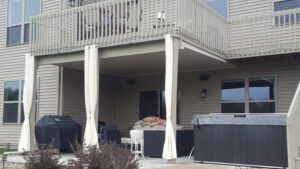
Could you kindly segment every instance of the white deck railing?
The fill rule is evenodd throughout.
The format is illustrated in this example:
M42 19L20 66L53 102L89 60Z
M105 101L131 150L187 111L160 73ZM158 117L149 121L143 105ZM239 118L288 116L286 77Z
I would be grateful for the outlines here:
M281 12L257 14L232 19L229 23L229 41L228 58L238 58L256 56L272 55L288 53L299 52L300 50L300 9L295 10L290 10Z
M112 46L133 43L137 43L163 39L165 34L172 34L188 41L208 51L220 56L224 56L228 47L227 39L228 26L227 21L211 8L202 0L109 0L89 5L66 10L60 12L44 14L31 18L31 52L37 55L53 54L83 50L84 46L89 45L97 45L100 47Z
M165 34L172 34L186 40L199 47L207 51L228 59L289 53L300 52L300 9L271 13L265 13L239 17L232 19L228 22L202 0L108 0L93 4L66 10L61 12L44 14L31 18L31 51L36 55L42 55L69 52L83 50L83 46L95 44L102 47L144 42L163 39Z

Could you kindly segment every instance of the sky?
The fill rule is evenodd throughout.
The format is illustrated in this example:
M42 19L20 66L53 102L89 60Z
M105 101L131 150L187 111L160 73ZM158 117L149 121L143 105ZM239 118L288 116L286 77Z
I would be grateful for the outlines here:
M213 8L217 11L223 16L226 18L227 18L227 1L229 0L206 0L207 3Z

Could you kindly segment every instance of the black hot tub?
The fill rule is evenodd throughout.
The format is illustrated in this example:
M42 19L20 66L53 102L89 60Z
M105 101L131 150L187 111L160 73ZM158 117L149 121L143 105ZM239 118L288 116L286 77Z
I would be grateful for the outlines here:
M195 115L192 122L194 126L194 160L198 162L229 163L228 164L251 166L258 166L281 167L285 168L288 166L287 149L286 122L286 114L258 114L236 115L232 114L228 115L220 114L211 114L209 115Z

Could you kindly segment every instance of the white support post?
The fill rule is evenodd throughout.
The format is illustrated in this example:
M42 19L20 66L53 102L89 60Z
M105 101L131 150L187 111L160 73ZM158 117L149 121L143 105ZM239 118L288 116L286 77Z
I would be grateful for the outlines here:
M171 35L166 35L165 39L166 61L165 84L165 92L166 114L166 127L165 140L163 152L163 158L172 161L176 161L177 157L176 142L176 131L177 103L177 90L178 68L178 56L179 44L179 40L170 36Z
M20 152L29 151L33 150L35 137L35 129L34 131L35 123L35 110L36 80L37 66L36 59L33 55L29 54L25 54L25 73L23 95L24 118L24 120L22 128L18 147L18 151Z
M299 84L288 112L287 119L287 137L288 157L288 168L291 169L297 169L297 167L299 168L300 166L297 166L296 159L297 158L299 157L299 150L298 150L300 146L300 135L299 131L300 125L300 113L299 115L300 109L300 82Z
M86 126L84 136L84 142L85 146L99 146L98 141L97 127L98 121L98 114L99 92L99 73L100 75L99 68L99 63L98 48L95 46L86 46L85 49L84 72L85 80L85 94L86 116L87 114Z

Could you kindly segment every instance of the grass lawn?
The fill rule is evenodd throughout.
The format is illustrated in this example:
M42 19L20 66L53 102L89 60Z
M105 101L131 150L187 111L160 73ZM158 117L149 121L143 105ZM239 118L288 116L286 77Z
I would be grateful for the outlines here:
M0 148L0 154L3 154L4 152L8 152L8 149L6 148ZM14 149L9 149L9 151L17 151Z

